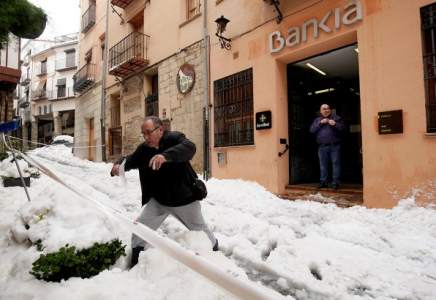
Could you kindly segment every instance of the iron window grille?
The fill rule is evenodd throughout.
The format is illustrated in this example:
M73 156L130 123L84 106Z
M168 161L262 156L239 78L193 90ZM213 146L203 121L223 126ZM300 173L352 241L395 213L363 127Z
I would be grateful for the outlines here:
M421 9L421 24L423 47L423 55L424 75L426 98L426 111L427 133L436 133L436 3L435 3L422 8Z
M253 79L252 68L251 68L221 79L214 82L214 147L253 145L254 141L253 128L254 128L253 103Z

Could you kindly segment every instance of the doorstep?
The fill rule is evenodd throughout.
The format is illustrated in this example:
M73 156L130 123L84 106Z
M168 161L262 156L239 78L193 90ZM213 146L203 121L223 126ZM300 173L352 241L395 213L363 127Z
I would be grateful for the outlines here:
M302 200L313 201L321 203L333 203L341 207L350 207L358 205L363 205L363 186L360 184L340 184L340 189L334 192L331 188L331 183L329 183L329 188L316 189L318 183L309 183L307 184L287 185L284 194L278 196L282 198L290 200Z

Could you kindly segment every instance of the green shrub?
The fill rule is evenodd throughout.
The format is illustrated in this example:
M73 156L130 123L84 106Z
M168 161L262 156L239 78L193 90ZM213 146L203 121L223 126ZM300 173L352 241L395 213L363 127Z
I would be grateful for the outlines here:
M104 244L94 243L93 247L76 251L76 247L73 246L69 247L68 243L57 252L40 255L39 259L34 261L32 271L28 272L39 280L59 282L63 279L66 280L72 277L88 278L97 275L102 271L107 269L117 261L122 256L126 256L125 247L118 238ZM39 239L36 245L38 250L42 250L41 242Z

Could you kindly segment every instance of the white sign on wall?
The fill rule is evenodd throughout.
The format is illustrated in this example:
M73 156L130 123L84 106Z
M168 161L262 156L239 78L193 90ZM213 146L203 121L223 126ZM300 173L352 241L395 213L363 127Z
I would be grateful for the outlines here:
M300 44L302 42L306 42L308 38L308 30L309 26L313 26L313 37L318 38L320 29L321 30L327 33L332 33L333 29L326 25L330 18L334 18L334 29L339 30L342 24L347 26L362 20L362 6L360 0L353 0L343 6L343 11L339 6L332 11L328 11L320 21L315 18L310 19L302 24L301 26L293 26L287 30L287 35L285 38L279 30L272 32L269 36L269 50L271 54L279 52L283 49L285 45L288 47L293 47Z

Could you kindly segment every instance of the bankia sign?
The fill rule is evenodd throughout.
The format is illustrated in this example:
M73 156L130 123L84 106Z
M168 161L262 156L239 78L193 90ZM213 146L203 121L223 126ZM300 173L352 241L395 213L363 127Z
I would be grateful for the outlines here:
M278 53L285 47L293 47L307 41L308 37L308 30L310 26L313 26L313 36L315 39L319 37L319 32L323 31L327 33L331 33L335 30L339 30L342 25L348 26L362 20L362 6L360 0L353 0L345 4L343 8L338 7L331 11L326 12L320 22L315 18L310 19L299 26L293 26L288 29L285 36L279 30L272 32L269 36L269 48L270 54ZM327 22L334 17L334 27L327 26Z

